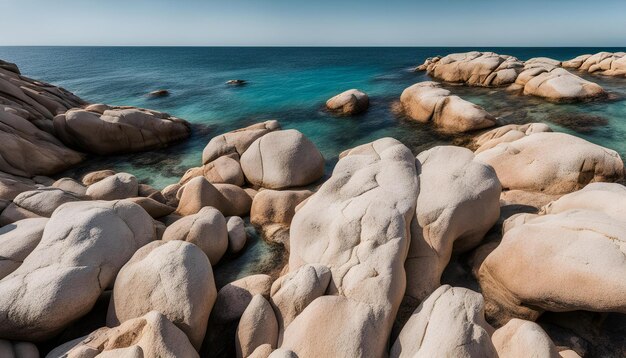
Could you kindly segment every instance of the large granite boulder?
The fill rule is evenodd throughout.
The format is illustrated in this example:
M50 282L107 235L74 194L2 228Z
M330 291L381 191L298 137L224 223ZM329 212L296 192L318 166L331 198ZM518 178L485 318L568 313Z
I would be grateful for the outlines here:
M189 137L191 130L188 122L165 113L145 109L130 107L111 107L102 113L85 109L72 109L63 114L57 115L54 119L54 127L56 135L65 145L101 155L142 151L164 147L171 143Z
M24 260L35 248L39 243L42 237L45 226L49 219L45 218L32 218L18 221L10 225L7 225L0 228L0 280L18 268Z
M198 213L184 217L168 226L163 235L163 241L178 240L189 242L199 247L207 256L212 266L216 265L227 251L229 243L227 225L226 219L220 211L212 207L204 207Z
M521 125L511 124L492 129L482 134L475 138L473 143L476 148L475 152L476 154L492 148L501 143L506 143L514 141L535 133L544 132L552 132L551 128L547 125L543 123L530 123Z
M414 312L400 333L392 347L390 354L390 358L411 357L499 357L491 340L493 329L485 320L484 313L484 301L480 294L464 288L444 285L432 293Z
M208 319L217 294L210 262L205 254L195 245L177 240L164 242L156 241L139 249L120 271L116 280L107 316L107 326L115 326L132 319L140 317L153 310L158 311L187 334L192 345L198 350L205 336Z
M324 158L314 144L299 131L291 129L271 132L255 140L242 155L240 161L246 179L255 186L273 189L282 189L309 185L321 178L324 174Z
M261 123L257 123L250 126L226 133L216 137L212 138L203 151L202 158L202 163L207 164L224 155L232 155L241 156L253 142L267 133L280 129L279 123L274 120L270 120Z
M86 198L54 187L43 187L34 190L23 192L18 195L14 198L12 203L7 206L0 216L0 225L4 225L8 223L28 218L41 217L45 217L49 218L57 208L63 204L70 202L80 201Z
M88 186L86 192L87 196L95 200L113 200L124 199L138 196L138 182L135 176L127 173L116 173Z
M162 314L156 311L152 311L140 317L131 319L115 327L104 327L97 330L88 335L66 343L56 348L49 353L45 358L61 358L65 357L80 358L105 357L131 357L135 358L144 357L176 358L180 357L197 358L198 354L183 331L171 322Z
M114 202L88 201L67 203L58 208L47 223L41 241L18 268L0 281L0 337L18 340L38 341L52 337L68 325L91 310L97 299L104 290L111 287L120 268L129 260L136 250L155 239L155 232L152 219L140 206L124 201Z
M369 98L367 94L356 89L352 89L341 93L333 97L326 102L326 108L331 111L347 115L355 115L366 111L369 106Z
M514 83L523 66L523 62L514 57L506 55L501 55L491 52L480 52L474 51L466 53L455 53L442 57L429 58L417 69L426 71L430 76L443 81L455 83L461 83L474 86L480 86L491 87L507 85Z
M405 89L402 94L400 100L405 114L412 119L421 122L426 123L430 122L443 131L455 133L471 131L491 127L495 125L496 118L481 107L451 94L451 92L443 88L436 82L427 81L418 83Z
M64 170L80 162L84 159L83 155L64 146L60 141L50 134L38 128L27 119L16 113L7 110L0 105L0 148L0 171L20 176L29 177L37 175L51 175ZM0 100L2 94L0 88Z
M618 153L612 150L599 146L577 137L563 133L540 132L531 134L510 142L501 143L490 149L482 151L476 155L477 159L492 166L495 170L502 185L503 189L515 189L553 194L562 194L577 190L592 182L607 182L616 181L624 177L624 164Z
M252 204L252 200L245 190L237 186L229 184L211 184L203 177L195 177L189 181L186 185L179 189L177 195L180 198L176 212L181 216L191 215L197 213L203 208L207 206L213 207L222 212L224 216L243 216L249 212Z
M570 60L561 62L562 67L576 69L590 73L599 74L609 76L626 76L626 52L617 52L613 53L609 52L601 52L591 55L582 55Z
M534 320L544 311L562 312L579 310L626 313L626 264L626 214L624 203L626 199L626 187L619 184L593 183L578 191L564 196L544 207L540 214L521 214L511 217L504 225L505 232L501 242L483 261L479 269L479 280L486 302L486 313L496 322L503 324L513 317Z
M323 264L331 270L331 280L326 294L314 300L294 319L284 332L281 348L292 351L299 356L384 356L394 319L405 290L404 260L408 251L410 223L414 214L418 188L415 159L410 150L395 139L385 138L362 146L342 158L335 167L333 174L297 212L291 224L289 268L290 273L307 264Z
M560 358L557 348L543 329L537 324L533 322L516 319L512 319L505 325L494 332L492 337L492 341L500 357L533 357Z
M248 306L242 315L237 328L236 335L236 354L237 358L249 357L259 346L268 344L272 348L276 348L278 337L278 324L272 306L262 295L258 294L253 297Z
M260 191L254 198L250 212L250 222L262 232L264 239L272 242L279 243L289 247L289 228L297 206L313 194L313 192L306 190L272 190L268 189Z
M212 183L224 183L242 186L245 181L244 175L238 160L233 158L230 156L221 156L213 161L202 166L202 167L188 169L179 182L182 185L186 184L190 179L198 176L202 176Z
M416 214L411 226L411 243L405 266L407 277L407 287L406 294L420 302L440 285L440 278L454 251L460 253L475 248L498 219L500 214L500 200L501 187L495 172L491 167L476 160L473 153L465 148L449 146L440 146L421 153L416 157L422 168L419 177L420 192L417 198Z

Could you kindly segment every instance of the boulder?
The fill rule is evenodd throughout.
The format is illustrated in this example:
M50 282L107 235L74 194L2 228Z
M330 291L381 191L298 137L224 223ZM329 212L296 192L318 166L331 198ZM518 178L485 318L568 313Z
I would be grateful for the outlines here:
M164 89L160 89L158 90L152 91L147 95L150 97L156 98L157 97L166 97L170 95L170 93L168 90Z
M583 79L562 68L557 66L552 63L541 61L527 62L523 70L519 75L516 81L516 85L523 86L523 93L526 95L532 95L555 101L573 101L593 99L608 96L602 87L592 82Z
M251 355L259 346L269 344L272 348L276 348L278 336L278 324L272 307L268 301L261 295L255 295L241 317L237 330L236 337L236 354L238 358L247 357Z
M184 185L191 179L198 176L202 176L212 183L224 183L242 186L245 180L244 175L238 160L228 156L221 156L213 161L204 165L201 167L189 169L180 180L179 184Z
M52 187L58 188L81 197L85 196L86 194L87 187L81 183L71 178L66 177L56 180L52 185Z
M138 196L138 183L136 177L127 173L117 173L117 174L109 176L91 185L87 189L86 194L94 200L111 200L124 199Z
M236 216L233 216L226 218L228 235L228 252L235 254L241 251L244 247L247 241L247 233L246 233L244 220L240 217Z
M37 188L37 184L34 180L22 177L17 176L2 172L0 172L0 201L10 202L19 194L23 192L33 190Z
M165 113L145 109L130 107L113 107L101 113L84 109L72 109L63 114L57 115L54 119L54 128L57 136L66 145L97 154L104 155L142 151L164 147L173 142L185 139L192 133L188 122ZM98 133L97 138L92 133Z
M404 90L400 99L405 114L412 119L424 123L431 122L443 131L453 133L466 132L491 127L495 125L496 118L481 107L451 94L451 92L443 88L438 83L429 81L418 83Z
M326 108L332 111L347 115L355 115L366 111L369 106L369 98L367 94L356 89L352 89L341 93L333 97L326 102Z
M414 312L400 333L392 347L390 354L390 358L412 357L499 357L490 338L493 328L485 321L484 312L484 301L480 294L464 288L443 285L432 293Z
M8 71L13 72L16 74L20 75L21 73L18 67L15 63L5 62L7 61L0 60L0 68L1 68Z
M97 330L88 335L62 345L51 351L46 357L53 358L71 357L76 358L107 357L157 357L168 358L187 357L191 358L200 357L183 331L171 322L162 313L155 311L151 311L141 317L131 319L114 328L104 327Z
M155 241L139 249L120 271L116 280L107 316L107 326L115 326L132 319L140 317L154 310L159 311L187 335L192 345L198 350L202 343L206 331L209 315L215 301L217 293L210 263L205 254L195 245L177 240L164 242Z
M211 315L211 321L220 324L230 323L239 320L252 299L256 295L261 295L267 299L269 299L273 279L269 276L264 274L257 274L244 277L228 284L219 290Z
M0 339L0 357L7 358L40 358L38 347L34 344L29 342L13 342L5 340Z
M242 188L228 184L211 184L203 177L197 177L192 179L183 187L179 190L180 200L176 212L180 215L191 215L200 211L203 207L208 206L214 207L221 211L225 216L239 216L244 215L249 212L252 201L248 194Z
M259 192L254 198L250 212L250 222L261 231L265 239L271 242L279 243L289 247L289 228L294 215L296 206L312 195L314 192L307 190L283 190L283 191L267 189Z
M21 220L9 225L4 226L0 228L0 280L18 268L24 260L35 248L39 243L42 237L45 225L48 221L47 217Z
M134 197L134 198L125 199L130 201L140 206L153 218L157 219L168 215L174 212L175 208L169 206L161 203L153 199L146 197Z
M108 202L90 201L67 203L58 208L47 223L40 243L24 260L21 266L0 281L0 337L18 340L38 341L52 337L80 317L89 312L103 291L111 287L119 270L131 257L135 251L155 238L152 220L141 207L129 202Z
M626 263L624 259L626 244L626 213L623 204L626 200L626 187L618 184L593 183L578 191L564 196L544 207L539 214L521 214L511 217L504 225L504 233L500 245L487 256L480 266L478 278L486 301L486 312L493 321L503 325L514 317L533 321L544 311L559 312L581 310L600 312L626 312Z
M236 155L241 156L246 150L255 140L272 131L280 129L279 123L273 119L223 134L219 136L212 138L203 151L202 158L202 163L207 164L224 155Z
M167 227L163 236L163 241L177 240L186 241L196 245L205 253L212 265L216 265L226 252L229 245L227 225L225 218L220 211L212 207L204 207L198 213L184 217Z
M19 208L20 210L29 212L41 217L50 217L57 208L63 204L70 202L80 201L86 198L58 188L50 187L43 187L34 190L23 192L16 196L13 200L12 206Z
M512 319L505 325L494 332L492 338L493 343L500 357L534 357L561 358L556 347L550 338L542 328L537 324L533 322L516 319Z
M514 141L535 133L546 132L552 132L550 127L543 123L531 123L522 125L510 124L490 130L480 135L474 139L474 145L476 148L475 152L476 154L492 148L501 143L506 143Z
M38 128L27 119L5 110L0 106L0 143L0 171L19 176L30 177L37 175L50 175L55 174L81 162L84 158L83 154L66 147L60 141L50 134ZM0 101L2 98L2 91L0 87ZM0 86L3 82L0 76Z
M410 150L395 139L384 138L365 145L339 160L330 178L320 188L296 213L291 224L289 268L290 273L307 264L323 264L331 270L331 279L326 294L314 300L294 319L284 332L281 349L293 351L298 356L358 356L362 355L381 356L385 354L392 325L405 290L404 260L408 251L410 223L415 211L418 189L415 159Z
M563 67L576 69L590 73L599 74L607 76L626 76L626 52L617 52L613 53L609 52L601 52L591 55L582 55L568 61L561 62Z
M324 158L314 144L299 131L291 129L271 132L255 140L241 156L241 166L247 180L255 186L272 189L283 189L291 187L305 186L313 183L324 175Z
M502 185L503 189L515 189L553 194L562 194L577 190L592 182L607 182L616 181L624 177L624 163L617 152L591 143L583 139L563 133L540 132L528 135L508 143L501 143L492 148L481 152L477 154L476 159L493 166Z
M179 203L179 198L177 195L182 186L179 184L173 184L166 186L161 192L161 193L164 198L167 205L176 207Z
M83 185L88 186L89 186L106 178L110 176L112 176L116 174L116 172L112 170L100 170L98 171L90 172L83 176L81 180Z
M449 146L439 146L423 152L416 156L421 168L415 217L411 226L411 243L405 265L407 280L406 294L420 302L440 285L440 278L453 253L465 252L478 246L485 235L496 222L500 214L500 200L501 187L495 172L491 167L476 160L473 153L465 148Z

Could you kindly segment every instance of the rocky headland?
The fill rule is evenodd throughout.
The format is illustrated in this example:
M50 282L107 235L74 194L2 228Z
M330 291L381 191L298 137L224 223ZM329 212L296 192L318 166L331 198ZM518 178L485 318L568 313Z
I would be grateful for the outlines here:
M620 357L626 355L626 196L624 161L617 152L538 123L504 125L486 110L453 94L436 82L420 82L404 90L398 101L406 119L431 124L445 134L465 133L472 138L467 146L438 146L416 153L395 138L382 138L343 151L331 172L317 145L296 129L283 129L278 121L270 120L212 137L198 158L198 167L189 168L177 183L161 188L150 187L131 174L104 169L73 178L56 176L89 157L159 149L191 136L191 124L168 114L141 108L90 104L63 89L22 76L16 64L0 62L0 357L426 357ZM607 95L603 89L563 68L618 76L623 54L600 54L562 62L541 58L525 61L493 53L472 52L428 59L421 67L437 80L474 86L499 87L556 101L593 100ZM279 266L218 285L218 268L249 249L249 230L254 230L284 253ZM364 112L370 104L367 94L353 89L328 100L327 109L347 116Z

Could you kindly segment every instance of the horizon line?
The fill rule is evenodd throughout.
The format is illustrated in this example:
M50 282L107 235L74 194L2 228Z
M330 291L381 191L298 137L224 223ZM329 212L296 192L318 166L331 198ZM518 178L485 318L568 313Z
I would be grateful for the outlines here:
M592 45L552 45L534 46L486 45L170 45L166 44L162 45L97 45L93 44L63 45L4 45L0 44L0 48L5 47L160 47L183 48L622 48L626 49L626 45L617 46L615 45L606 46Z

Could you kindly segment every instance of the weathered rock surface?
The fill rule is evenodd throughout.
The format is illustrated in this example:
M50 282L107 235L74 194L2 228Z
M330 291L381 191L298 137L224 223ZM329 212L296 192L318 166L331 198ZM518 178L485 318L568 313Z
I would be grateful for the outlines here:
M329 110L347 115L355 115L366 111L369 106L369 98L367 94L357 89L352 89L341 93L333 97L326 102L326 106Z
M580 310L603 312L626 312L626 263L624 259L626 243L626 212L623 204L626 200L626 187L618 184L593 183L578 191L564 196L545 207L540 214L521 214L510 218L504 225L506 231L499 246L484 260L479 270L479 281L487 303L485 312L495 321L503 325L512 317L535 320L544 310L558 312Z
M261 123L257 123L253 125L223 134L219 136L212 138L203 151L202 158L202 163L207 164L222 156L234 154L241 156L246 150L255 140L272 131L280 129L279 123L274 120L270 120Z
M245 181L244 175L238 160L234 159L229 156L222 156L200 167L189 169L180 180L179 184L184 185L191 179L198 176L202 176L212 183L224 183L242 186Z
M28 342L13 342L5 340L0 339L0 357L9 358L40 358L38 347L32 343ZM2 65L0 59L0 66Z
M203 177L195 177L188 182L185 186L179 189L180 197L179 203L176 212L181 215L191 215L200 211L203 207L208 206L214 207L221 211L226 216L243 216L249 212L252 203L252 199L244 190L237 186L229 184L211 184Z
M175 208L161 203L155 200L148 197L136 197L125 199L140 206L153 218L157 219L168 215L174 212Z
M24 260L35 248L39 243L42 237L45 226L49 219L45 218L35 218L33 219L27 219L18 221L10 225L7 225L0 228L0 280L18 268Z
M479 161L489 164L495 169L503 189L515 189L553 194L562 194L577 190L592 182L607 182L616 181L624 177L624 166L622 160L617 152L591 143L583 139L563 133L540 132L528 135L508 143L501 143L492 148L478 153L476 157Z
M291 227L289 270L294 271L307 264L319 263L329 267L332 275L327 295L317 298L302 311L285 330L281 348L295 352L299 356L383 356L394 318L405 290L404 259L408 250L410 222L414 214L418 188L415 159L410 150L395 139L385 138L362 146L339 161L331 177L295 214Z
M437 127L446 132L466 132L491 127L495 125L496 118L481 107L451 94L451 92L443 88L436 82L427 81L418 83L404 90L400 99L405 114L412 119L425 123L431 122Z
M14 198L12 203L8 205L6 209L0 215L0 225L4 225L13 222L24 219L38 217L45 217L49 218L56 209L63 204L70 202L80 201L86 198L73 194L57 188L49 187L41 188L21 193Z
M55 181L52 185L52 187L58 188L76 195L81 196L85 196L86 194L87 187L81 183L71 178L65 177Z
M531 123L522 125L511 124L499 127L486 132L474 139L474 145L477 147L475 151L476 154L492 148L501 143L506 143L514 141L535 133L544 132L552 132L550 127L543 123Z
M198 213L184 217L167 227L163 236L163 241L178 240L189 242L199 247L207 256L212 265L216 265L227 251L229 242L226 219L220 211L212 207L204 207Z
M187 138L191 132L189 123L183 120L164 113L145 109L130 107L111 107L102 113L81 109L72 109L63 114L57 115L54 119L54 127L57 137L68 146L78 148L82 150L102 155L142 151L164 147L173 142ZM92 134L98 133L97 138Z
M90 172L83 176L81 180L83 185L88 186L89 186L106 178L110 176L112 176L116 174L116 172L112 170L100 170L98 171Z
M124 199L138 196L138 182L135 176L127 173L119 173L106 177L91 185L87 189L86 194L94 200L111 200Z
M253 353L255 349L264 344L269 344L272 348L276 348L278 337L278 324L272 307L268 301L261 295L255 295L241 317L237 330L236 337L236 353L238 358L247 357Z
M294 215L296 207L302 202L314 193L308 190L272 190L268 189L260 191L254 198L250 212L250 222L258 228L262 233L264 238L269 241L284 244L288 249L289 245L289 228Z
M139 248L156 238L151 217L140 206L127 202L104 202L92 201L67 203L58 208L47 223L41 241L19 268L0 281L0 336L8 339L37 341L52 337L73 321L89 312L102 292L112 285L119 270Z
M38 185L34 180L22 177L17 176L2 172L0 172L0 202L4 202L8 204L8 202L12 201L17 195L23 192L32 190L36 189Z
M247 233L246 233L244 220L240 217L236 216L232 216L227 218L226 219L228 235L228 251L235 254L241 251L244 247L247 241Z
M115 326L132 319L140 317L153 310L159 311L170 321L187 334L192 345L198 350L205 335L208 319L217 294L210 262L204 253L196 245L176 240L166 242L155 241L139 249L120 271L116 280L107 316L107 326Z
M256 295L261 295L267 299L270 297L270 292L273 280L270 276L263 274L251 275L229 283L219 290L211 315L211 320L219 324L233 322L239 320L252 299Z
M490 339L493 328L485 321L484 312L484 302L481 295L465 288L451 287L445 284L431 294L415 311L400 333L391 350L390 357L394 358L399 357L499 357Z
M272 189L283 189L291 187L305 186L311 184L321 178L324 174L324 158L314 144L299 131L291 129L271 132L255 140L242 155L240 161L246 179L255 186Z
M500 197L501 187L495 172L491 167L476 160L473 153L465 148L449 146L440 146L421 153L416 157L422 168L419 177L420 192L417 198L416 215L411 227L411 242L408 256L405 265L407 276L407 286L406 295L421 301L439 286L441 276L450 259L453 252L465 252L477 246L489 230L496 222L500 214Z
M156 311L151 311L143 316L129 320L114 328L104 327L99 329L86 336L67 343L51 351L46 358L60 358L65 357L80 358L105 357L151 357L174 358L183 357L196 358L198 354L185 334L162 314Z
M517 319L513 319L505 325L494 332L492 339L494 345L500 357L534 357L561 358L556 347L550 338L542 328L537 324L533 322Z
M617 52L613 53L609 52L600 52L592 55L582 55L568 61L562 62L562 66L566 68L570 68L588 72L591 73L609 76L626 76L626 52Z

